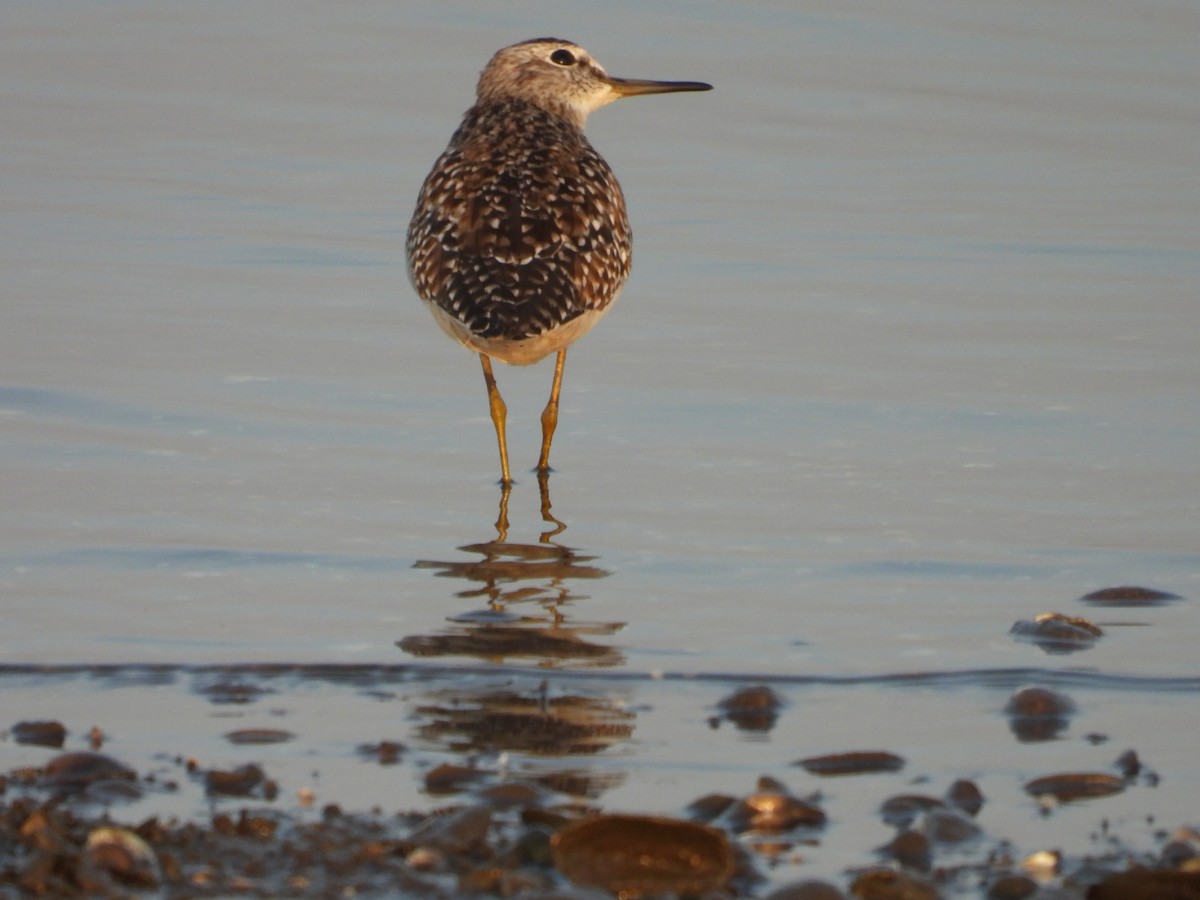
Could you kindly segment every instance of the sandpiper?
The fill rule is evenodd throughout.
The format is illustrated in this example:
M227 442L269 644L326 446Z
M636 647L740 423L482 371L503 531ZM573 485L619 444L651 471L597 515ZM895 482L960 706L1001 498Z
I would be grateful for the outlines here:
M582 129L590 112L618 98L642 94L711 90L709 83L630 80L611 77L582 47L563 39L540 38L505 47L492 57L478 80L477 98L424 182L407 235L408 269L413 285L441 327L453 338L480 356L499 448L503 485L511 484L506 441L506 407L496 385L491 359L526 366L557 352L551 395L541 417L543 438L537 471L548 473L550 448L557 422L560 389L567 348L595 325L617 298L631 270L631 236L623 193L609 166L587 141Z

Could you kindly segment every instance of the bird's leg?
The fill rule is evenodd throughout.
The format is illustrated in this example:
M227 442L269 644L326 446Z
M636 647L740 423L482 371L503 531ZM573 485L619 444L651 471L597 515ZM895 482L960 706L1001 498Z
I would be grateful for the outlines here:
M550 472L549 455L552 441L558 420L559 400L563 371L567 349L563 347L557 354L551 394L548 402L541 416L543 437L540 457L537 467L537 472Z
M501 484L506 487L512 484L509 467L506 439L506 418L507 408L498 390L489 357L485 354L479 353L487 389L491 416L497 436L502 472Z
M552 514L549 489L549 481L550 473L546 471L538 471L537 476L540 495L540 510L543 521L554 525L552 529L542 533L539 538L540 543L547 544L551 543L551 539L564 531L567 527L565 523Z
M498 516L495 526L497 533L497 537L495 543L502 544L506 542L509 528L508 507L512 488L510 483L506 482L502 486L501 499L500 497Z

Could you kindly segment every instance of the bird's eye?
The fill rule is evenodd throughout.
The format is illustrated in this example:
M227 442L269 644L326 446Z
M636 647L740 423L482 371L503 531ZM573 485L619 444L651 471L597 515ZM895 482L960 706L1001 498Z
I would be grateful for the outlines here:
M570 51L561 48L556 50L551 54L550 59L555 64L565 67L573 66L576 62L576 58Z

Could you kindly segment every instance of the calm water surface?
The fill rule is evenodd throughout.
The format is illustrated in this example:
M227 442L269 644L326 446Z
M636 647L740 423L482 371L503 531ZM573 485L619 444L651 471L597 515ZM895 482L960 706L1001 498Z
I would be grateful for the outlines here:
M415 663L433 668L492 663L574 670L662 713L640 716L636 743L613 752L627 776L604 804L676 811L726 771L730 793L800 754L885 746L916 760L938 787L969 776L1008 800L991 824L1025 828L1033 813L1019 783L1055 767L1100 768L1132 743L1179 790L1128 794L1107 809L1059 816L1034 840L1081 834L1103 815L1181 820L1200 795L1200 766L1180 748L1177 723L1198 721L1200 357L1195 353L1200 285L1200 65L1194 47L1200 16L1191 4L914 3L609 4L511 4L491 14L463 4L293 5L22 4L5 10L0 34L0 323L0 659L7 664ZM498 463L477 362L443 337L406 283L402 239L418 186L470 101L477 72L496 47L543 33L581 41L616 75L712 81L713 93L639 99L599 111L588 131L624 183L636 235L636 270L615 312L569 356L547 519L535 476L523 473L507 502L509 547L497 547ZM733 682L607 682L606 678L659 673L780 678L795 705L771 740L701 742L709 709ZM1063 740L1033 748L1013 743L999 709L1024 680L1063 683L1083 710ZM534 463L550 368L500 371L516 471ZM1090 651L1056 656L1008 637L1010 625L1049 609L1096 619L1108 632ZM1110 610L1078 603L1089 590L1126 583L1183 596L1163 606ZM35 679L0 725L57 700L85 711L106 700ZM519 616L518 627L560 640L551 649L477 644ZM880 793L843 786L844 817ZM927 683L874 677L942 672Z

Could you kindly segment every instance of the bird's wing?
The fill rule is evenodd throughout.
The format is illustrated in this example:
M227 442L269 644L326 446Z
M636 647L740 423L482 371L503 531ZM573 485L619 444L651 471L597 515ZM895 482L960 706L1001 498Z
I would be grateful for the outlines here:
M500 164L496 159L471 153L470 149L452 148L438 162L425 185L409 235L410 271L419 292L461 320L477 335L517 338L532 336L558 326L588 310L605 307L619 289L629 268L628 228L622 207L610 211L612 191L620 192L606 164L593 151L577 156L556 155L553 148L539 150L541 157Z

